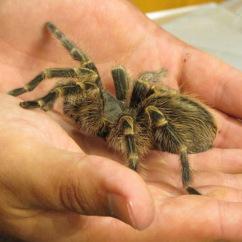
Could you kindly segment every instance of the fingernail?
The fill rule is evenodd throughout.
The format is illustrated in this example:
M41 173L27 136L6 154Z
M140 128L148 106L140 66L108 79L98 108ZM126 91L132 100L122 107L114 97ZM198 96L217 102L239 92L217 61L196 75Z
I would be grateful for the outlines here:
M110 213L111 216L121 220L126 223L131 225L133 227L138 229L137 225L133 212L132 206L133 206L132 202L129 202L121 196L116 194L110 194L108 197L108 198Z

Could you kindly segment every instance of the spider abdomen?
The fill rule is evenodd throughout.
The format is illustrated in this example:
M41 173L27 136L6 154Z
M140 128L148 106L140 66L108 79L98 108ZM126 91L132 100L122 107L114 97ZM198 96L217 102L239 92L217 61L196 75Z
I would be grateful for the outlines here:
M217 128L213 117L202 104L198 101L188 96L179 94L175 95L162 95L152 94L144 103L145 107L152 105L156 107L164 114L167 124L154 130L153 130L155 145L159 150L166 151L173 153L178 153L182 146L186 147L188 153L196 153L200 152L205 151L212 147L216 134Z

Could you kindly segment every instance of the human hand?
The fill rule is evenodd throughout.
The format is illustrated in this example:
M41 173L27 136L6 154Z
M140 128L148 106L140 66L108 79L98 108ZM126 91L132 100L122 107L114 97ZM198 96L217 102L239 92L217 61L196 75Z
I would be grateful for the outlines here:
M1 220L0 231L30 241L61 241L64 237L68 242L77 230L82 231L89 227L89 217L79 215L113 216L129 224L137 229L143 229L151 223L154 214L153 203L149 192L143 180L135 172L108 159L85 154L60 126L41 112L31 113L19 107L19 100L0 93L1 105L0 109L1 121L0 119L1 147L0 158L1 162L0 177L0 208ZM106 223L110 223L111 218L105 217ZM95 216L91 220L95 222Z
M70 241L70 237L74 241L120 241L120 237L125 241L157 241L158 239L168 241L198 241L224 239L241 239L242 235L240 231L241 223L241 174L241 125L230 116L241 117L242 113L239 108L241 103L238 93L241 88L240 82L242 78L242 74L238 71L199 51L181 42L159 28L137 11L128 3L120 0L114 1L95 1L95 7L93 1L64 1L60 3L54 2L45 3L35 0L28 4L12 1L7 1L1 5L0 22L7 22L0 31L1 41L1 72L4 79L2 90L6 92L25 83L41 70L47 67L70 66L74 64L63 49L55 39L51 39L48 34L40 31L44 23L50 20L58 26L92 58L98 67L107 87L111 88L110 68L117 64L123 64L134 78L140 72L151 70L157 70L164 66L168 71L168 75L164 82L174 88L182 87L182 91L193 93L198 96L214 108L213 112L216 118L219 132L215 141L214 148L206 152L189 156L193 173L193 186L206 196L192 196L183 194L180 176L179 162L176 155L167 154L156 151L152 152L145 161L140 164L139 172L147 184L155 201L156 213L155 220L149 228L141 232L136 231L116 220L104 218L86 218L89 226L84 230L81 222L84 218L78 216L73 224L67 224L66 216L53 220L58 223L56 235L52 228L39 228L38 235L45 236L36 238L36 241ZM110 154L104 149L92 151L93 145L85 144L85 150L89 153L102 153L105 157ZM221 98L223 87L227 92L226 98ZM71 235L62 229L73 229ZM38 112L24 110L38 115L45 115ZM26 30L23 35L20 30L23 25ZM45 127L40 133L52 130ZM30 20L27 24L23 16ZM78 143L83 146L83 142ZM40 118L36 116L35 120Z

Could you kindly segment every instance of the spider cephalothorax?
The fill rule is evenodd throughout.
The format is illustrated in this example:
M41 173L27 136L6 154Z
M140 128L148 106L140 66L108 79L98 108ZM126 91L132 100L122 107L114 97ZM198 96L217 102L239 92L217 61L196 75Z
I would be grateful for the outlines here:
M64 104L63 106L64 114L73 119L81 131L89 135L95 135L105 138L109 146L122 153L132 169L136 170L138 162L150 149L155 148L161 150L179 154L182 167L182 179L184 187L191 193L197 193L195 189L189 187L188 185L191 178L187 154L205 151L211 147L217 131L216 125L212 116L200 102L186 95L180 94L179 92L161 85L154 85L154 81L158 80L164 72L147 72L140 75L133 83L132 88L127 73L123 67L119 66L112 69L112 75L116 92L116 97L113 96L106 90L102 86L101 80L96 67L92 61L73 43L67 39L63 33L55 26L50 21L47 25L48 29L58 38L74 59L80 62L79 68L52 68L46 69L23 87L12 90L9 94L16 96L32 90L43 80L47 78L66 78L61 84L57 84L47 95L32 101L25 101L20 103L21 107L28 109L35 108L41 108L46 111L51 109L55 101L58 97L64 97Z

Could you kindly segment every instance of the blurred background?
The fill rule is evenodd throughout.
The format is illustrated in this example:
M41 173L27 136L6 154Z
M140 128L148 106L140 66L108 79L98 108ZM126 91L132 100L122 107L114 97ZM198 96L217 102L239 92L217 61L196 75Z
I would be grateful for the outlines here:
M197 4L208 3L213 1L206 0L131 0L132 2L144 12L148 12L155 11L159 10L164 9L176 8L186 6ZM224 0L216 0L212 2L221 2Z
M232 65L237 68L242 70L242 0L216 0L212 1L206 0L129 0L132 2L139 8L151 19L161 26L163 28L174 35L178 38L186 42L221 59L225 62Z

